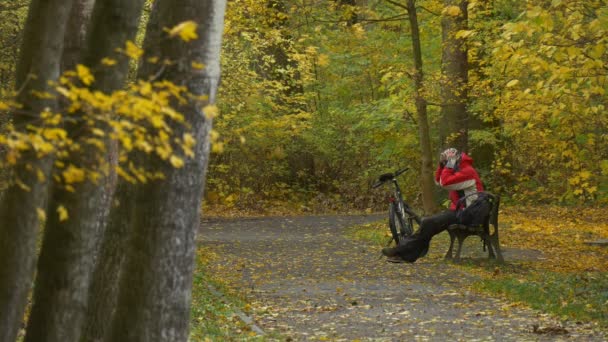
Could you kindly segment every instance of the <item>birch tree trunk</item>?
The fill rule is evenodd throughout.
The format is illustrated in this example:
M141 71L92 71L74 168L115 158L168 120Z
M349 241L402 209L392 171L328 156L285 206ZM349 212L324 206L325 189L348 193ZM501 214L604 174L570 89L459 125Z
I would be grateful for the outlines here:
M100 212L107 212L109 188L103 175L99 185L88 180L75 186L76 192L67 191L59 184L54 185L48 210L52 214L60 204L68 210L69 220L61 221L57 215L49 215L43 244L39 260L37 281L34 296L34 304L27 330L26 341L32 342L43 341L77 341L81 338L82 328L88 300L88 291L103 221ZM129 61L127 57L116 52L116 49L123 46L127 40L133 40L137 31L144 0L98 0L94 8L82 64L92 67L95 78L92 88L108 93L119 88L123 85L128 73ZM78 166L86 165L90 167L96 164L94 148L83 141L92 136L91 129L80 124L68 125L69 134L79 137L82 151L73 157L70 162ZM98 67L103 57L110 57L118 62L112 69ZM109 146L110 142L106 140L104 145Z
M219 58L226 0L158 0L158 28L166 27L170 28L184 21L192 20L198 23L198 39L186 43L175 39L163 39L160 48L160 60L167 59L176 62L167 68L160 78L186 87L193 94L207 99L177 105L190 127L188 131L184 125L174 127L174 134L192 133L196 141L193 158L186 160L183 168L175 168L157 159L151 159L147 165L164 173L166 179L144 185L138 195L133 236L129 247L125 267L121 274L119 299L110 337L106 341L187 341L188 337L192 279L195 251L195 236L199 226L201 201L209 151L209 134L212 123L202 110L208 104L214 103L220 76ZM203 70L192 69L191 61L200 62L205 66Z
M423 207L426 214L434 213L437 209L434 197L434 172L432 160L432 152L427 111L427 103L421 93L422 92L424 75L423 70L422 54L420 40L420 30L419 30L415 0L408 0L407 5L408 17L410 22L412 47L414 56L415 71L414 75L415 95L415 104L417 113L420 145L421 151L421 158L420 181L422 195Z
M45 181L38 178L37 171L48 179L51 163L50 157L39 159L35 153L24 153L12 171L13 176L18 176L20 181L28 190L14 182L7 189L0 203L0 342L11 342L15 340L23 315L32 281L36 259L36 246L37 236L41 223L38 210L45 207L47 195L47 185ZM20 91L18 99L27 115L15 115L13 122L16 128L23 129L31 122L35 121L41 111L46 108L57 110L57 100L35 96L32 91L36 91L53 93L49 80L55 80L59 77L65 30L72 3L72 0L32 0L29 9L16 76L16 88Z

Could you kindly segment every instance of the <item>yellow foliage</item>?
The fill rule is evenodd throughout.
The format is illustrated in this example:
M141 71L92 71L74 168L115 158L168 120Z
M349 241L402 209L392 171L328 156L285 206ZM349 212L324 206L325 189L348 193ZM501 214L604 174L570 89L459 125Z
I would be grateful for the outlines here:
M184 166L184 162L183 159L174 155L173 154L170 158L170 162L172 166L176 168L180 168Z
M84 84L88 86L91 85L94 80L93 76L90 72L89 68L80 64L78 64L76 68L76 71L79 78Z
M197 22L191 21L186 21L177 25L168 31L171 37L179 36L183 41L188 42L197 39L198 35L196 31L198 26Z
M116 64L117 62L116 60L109 58L106 57L101 60L101 63L106 66L112 66Z
M131 41L127 41L126 44L124 52L127 56L133 59L139 59L144 54L143 50L136 45Z
M201 70L204 69L205 65L202 63L197 62L193 61L191 63L192 68L197 70Z
M69 218L67 209L62 205L61 205L57 207L57 212L59 216L59 221L65 221Z
M537 207L529 207L527 208L508 208L501 210L501 227L507 227L500 230L502 245L507 248L516 248L542 251L542 260L530 262L528 266L538 270L550 270L556 272L598 271L608 271L606 260L608 256L608 250L585 244L585 242L606 237L608 230L608 223L605 219L605 209L593 208Z
M69 165L62 173L64 180L67 184L77 183L81 182L85 180L85 172L84 170L73 165Z
M457 6L448 6L443 9L442 14L450 16L460 16L462 13L461 9Z
M219 114L219 110L217 106L213 105L208 105L203 108L203 112L206 118L208 119L212 119L216 118Z

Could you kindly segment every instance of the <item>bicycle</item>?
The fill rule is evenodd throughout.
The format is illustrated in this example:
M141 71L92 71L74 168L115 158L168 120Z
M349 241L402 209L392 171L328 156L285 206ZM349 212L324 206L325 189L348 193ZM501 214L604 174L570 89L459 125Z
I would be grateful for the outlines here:
M371 187L374 189L379 187L389 182L393 184L394 187L393 194L388 197L389 205L389 226L392 236L392 240L394 240L397 246L404 239L414 234L414 221L420 226L421 219L404 200L398 183L396 178L409 169L407 167L392 173L388 173L380 175L377 182Z

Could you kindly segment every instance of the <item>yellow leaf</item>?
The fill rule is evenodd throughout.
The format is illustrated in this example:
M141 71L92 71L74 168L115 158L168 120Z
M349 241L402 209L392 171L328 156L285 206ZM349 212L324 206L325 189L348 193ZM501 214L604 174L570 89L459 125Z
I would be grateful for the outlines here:
M456 32L455 37L456 38L467 38L474 35L476 32L473 30L460 30Z
M184 162L181 158L174 155L170 157L170 162L174 168L180 168L184 166Z
M515 79L510 81L506 84L507 89L508 87L512 87L518 84L519 82L519 80Z
M197 70L201 70L204 69L205 65L202 63L197 62L193 61L191 64L192 68Z
M139 59L143 54L143 50L137 46L131 41L127 41L125 51L124 51L126 55L133 59Z
M186 133L183 136L183 140L185 145L190 147L194 146L194 145L196 141L192 134Z
M59 221L64 221L68 219L68 212L64 206L62 205L61 205L57 207L57 212L59 215Z
M90 71L86 66L79 64L76 67L76 71L79 79L86 85L89 86L94 80L94 78Z
M108 66L112 66L116 64L117 62L116 60L109 58L105 57L107 58L103 58L101 61L102 64Z
M186 21L177 25L170 30L169 31L169 35L172 37L179 36L183 41L187 42L198 38L196 31L198 26L196 22L192 21Z
M213 105L208 105L203 108L203 112L206 118L208 119L212 119L218 116L219 112L217 106Z
M43 209L39 208L36 209L39 221L43 222L46 221L46 213Z

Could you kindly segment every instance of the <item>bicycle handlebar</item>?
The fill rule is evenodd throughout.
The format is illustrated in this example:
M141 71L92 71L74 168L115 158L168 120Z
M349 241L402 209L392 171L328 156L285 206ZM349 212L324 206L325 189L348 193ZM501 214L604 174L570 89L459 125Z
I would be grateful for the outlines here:
M397 171L398 172L396 172L394 177L396 178L397 177L406 171L410 169L407 167L406 167L402 169Z

